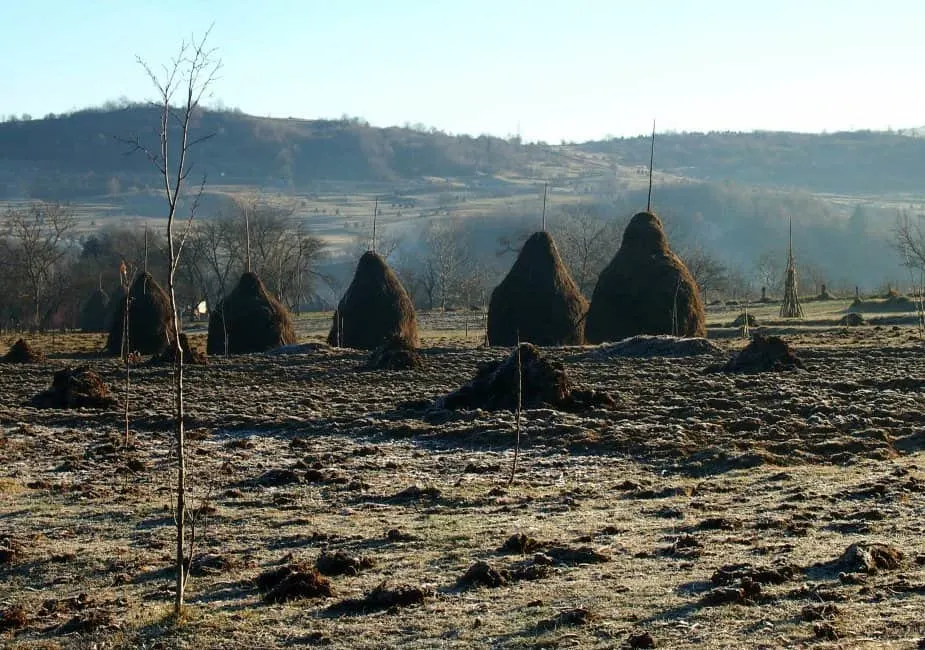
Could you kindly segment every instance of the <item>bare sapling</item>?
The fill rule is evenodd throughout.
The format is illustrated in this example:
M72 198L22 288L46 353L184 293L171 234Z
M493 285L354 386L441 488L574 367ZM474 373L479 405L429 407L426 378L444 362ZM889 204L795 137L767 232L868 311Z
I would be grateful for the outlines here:
M174 607L175 618L179 621L183 610L184 596L192 560L195 525L190 525L193 514L187 505L186 464L184 420L184 364L181 340L181 320L176 297L176 275L184 245L188 238L205 186L205 176L188 199L186 182L194 167L189 156L191 150L215 134L191 137L193 121L202 100L216 79L221 63L207 46L210 29L202 38L181 44L178 54L158 75L141 58L137 59L157 90L156 106L159 112L159 146L148 148L137 139L125 140L136 151L142 151L156 169L162 181L167 207L167 232L168 262L167 287L171 325L168 329L168 347L173 349L174 432L177 463L175 519L176 527L176 581ZM182 202L188 213L184 224L177 224Z
M523 375L519 329L516 333L516 370L517 374L515 400L515 449L511 472L508 482L508 487L513 483L516 473L519 456L520 443L521 439L521 428L523 395Z

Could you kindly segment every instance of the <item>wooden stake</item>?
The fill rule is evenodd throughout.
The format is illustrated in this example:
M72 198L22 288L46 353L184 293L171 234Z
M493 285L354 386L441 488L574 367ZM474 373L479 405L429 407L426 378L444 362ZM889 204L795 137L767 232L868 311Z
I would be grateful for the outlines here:
M148 227L147 222L145 222L144 233L144 272L147 273L148 271Z
M542 216L542 228L543 232L546 232L546 209L547 203L548 181L544 185L543 205Z
M649 174L648 185L647 212L651 212L651 202L653 179L654 152L655 140L655 120L653 120L653 126L651 140Z
M251 273L251 252L249 232L249 222L247 206L245 205L243 210L244 214L245 226L246 250L246 271Z
M378 197L376 197L374 205L373 223L372 232L372 239L371 248L372 252L376 253L377 224L378 206Z

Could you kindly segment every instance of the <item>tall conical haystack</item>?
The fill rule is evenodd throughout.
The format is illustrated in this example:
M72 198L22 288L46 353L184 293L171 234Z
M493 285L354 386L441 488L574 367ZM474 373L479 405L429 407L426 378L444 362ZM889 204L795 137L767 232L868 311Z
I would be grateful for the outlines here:
M413 303L401 282L382 257L372 251L367 251L360 259L353 279L335 311L332 326L327 340L330 345L371 350L390 340L399 339L412 348L419 345L417 324Z
M653 212L640 212L633 217L625 230L620 248L610 263L602 272L593 293L586 320L585 337L589 343L614 341L641 334L669 334L688 337L700 337L706 334L704 307L695 281L681 259L670 250L661 221Z
M92 292L82 306L80 312L79 323L80 329L86 332L107 332L110 322L110 302L108 294L101 288Z
M800 302L797 285L797 278L795 264L792 247L792 223L791 221L790 236L790 244L788 254L788 262L785 274L784 294L779 315L783 318L803 318L804 314L802 306Z
M297 339L289 312L266 288L256 273L248 271L242 275L237 285L227 297L221 301L210 314L207 343L207 353L211 355L258 353L295 343ZM227 350L225 345L227 331Z
M168 337L173 331L173 324L170 315L170 304L168 295L150 273L144 272L137 276L129 291L128 322L128 352L138 352L142 354L159 354L169 345ZM121 355L126 298L122 297L114 312L107 342L106 349L110 354Z
M526 241L517 259L506 277L493 291L490 300L487 321L488 342L492 345L513 346L519 341L543 346L562 345L581 345L584 341L584 318L588 305L561 258L552 237L546 232L537 232Z

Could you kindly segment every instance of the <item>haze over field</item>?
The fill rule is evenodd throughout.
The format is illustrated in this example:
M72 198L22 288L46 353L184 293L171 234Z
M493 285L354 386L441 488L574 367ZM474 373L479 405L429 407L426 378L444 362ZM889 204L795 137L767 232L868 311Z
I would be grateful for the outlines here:
M28 50L30 34L43 30L42 52L19 60L5 76L0 112L0 199L14 205L36 200L67 202L81 220L74 244L81 247L94 230L158 222L163 215L159 180L144 155L126 156L125 138L156 139L157 113L144 105L154 90L136 55L158 71L174 55L179 41L212 28L209 41L224 64L194 125L196 134L214 136L195 151L196 173L208 178L200 219L233 214L244 196L281 210L285 223L325 242L312 292L333 299L357 253L369 244L373 206L378 200L384 252L409 275L434 245L433 230L466 243L465 257L487 270L478 291L490 290L512 258L498 255L538 227L543 183L550 184L549 227L566 248L579 227L607 236L596 257L606 259L619 245L619 224L644 204L651 119L657 120L654 208L665 219L677 249L724 270L713 289L728 295L756 295L760 286L775 287L785 255L789 218L794 217L796 252L808 292L827 284L844 293L913 283L895 248L895 228L902 215L917 215L925 202L925 140L918 137L925 101L915 78L925 47L914 32L925 13L919 3L780 2L770 6L676 1L638 5L591 0L543 7L524 2L445 4L409 2L387 7L369 1L349 4L267 2L258 13L245 2L84 7L62 2L13 7L0 29L0 40L11 53Z

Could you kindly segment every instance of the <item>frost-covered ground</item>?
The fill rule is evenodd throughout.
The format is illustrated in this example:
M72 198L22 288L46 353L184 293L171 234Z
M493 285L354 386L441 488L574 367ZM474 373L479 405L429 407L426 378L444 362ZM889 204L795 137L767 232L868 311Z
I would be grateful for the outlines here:
M189 586L187 623L178 632L170 624L173 541L169 368L138 367L132 371L131 442L124 446L121 412L39 411L19 405L49 384L52 371L68 363L90 363L122 400L123 371L114 360L68 357L71 349L92 349L99 341L74 336L55 341L57 356L37 366L0 366L0 630L0 645L7 647L176 647L255 648L331 644L336 647L616 647L647 631L661 647L792 647L797 645L914 648L925 635L925 355L913 328L810 328L791 337L809 370L803 373L733 376L701 373L742 341L729 337L715 355L674 358L620 358L586 347L549 350L577 384L612 393L617 407L576 414L538 408L524 413L520 459L513 485L508 484L514 453L514 414L437 410L430 402L472 378L479 362L503 358L508 349L477 349L463 322L427 328L422 372L359 372L363 353L321 347L303 354L239 356L188 369L191 486L203 514L197 527L197 571ZM266 605L253 580L264 570L295 559L313 563L324 548L371 560L352 574L331 577L333 596ZM331 606L367 594L383 581L422 588L424 604L359 614ZM459 584L459 579L479 561L482 579L497 586ZM903 553L897 556L863 546L879 542ZM517 545L501 548L514 534L524 534Z

